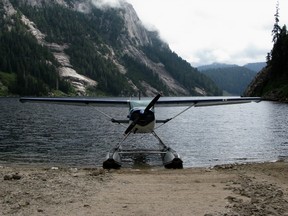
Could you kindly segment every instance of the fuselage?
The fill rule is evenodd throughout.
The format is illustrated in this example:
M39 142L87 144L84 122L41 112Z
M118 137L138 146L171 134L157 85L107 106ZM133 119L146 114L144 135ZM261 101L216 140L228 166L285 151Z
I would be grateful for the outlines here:
M149 110L145 112L145 109L147 105L148 105L150 101L146 101L142 100L144 101L130 101L130 110L128 116L130 125L133 122L137 122L132 131L132 132L137 133L149 133L153 131L155 127L156 121L155 117L154 108L152 108Z

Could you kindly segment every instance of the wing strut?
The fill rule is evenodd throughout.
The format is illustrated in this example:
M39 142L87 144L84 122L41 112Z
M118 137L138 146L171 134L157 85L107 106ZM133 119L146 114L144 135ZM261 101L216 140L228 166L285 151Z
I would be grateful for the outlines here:
M122 123L126 123L126 121L124 122L125 121L116 120L111 116L104 112L96 108L95 107L96 111L97 111L104 116L110 120L111 122L116 123L117 123L123 127L127 128L125 127L127 126Z
M177 114L171 118L168 119L158 126L154 128L156 129L153 130L155 130L161 127L168 122L174 119L185 112L191 108L195 106L195 104L193 104L189 106Z

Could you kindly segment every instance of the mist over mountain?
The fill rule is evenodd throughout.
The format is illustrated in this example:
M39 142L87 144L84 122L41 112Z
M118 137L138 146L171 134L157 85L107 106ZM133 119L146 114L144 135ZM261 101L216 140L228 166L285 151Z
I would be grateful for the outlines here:
M103 95L126 96L136 95L139 91L146 96L152 96L161 91L165 95L221 95L221 91L210 78L200 73L187 62L170 50L169 45L163 42L156 31L149 31L143 26L131 4L123 0L116 1L90 0L2 0L0 4L0 25L1 29L0 38L0 95L14 94L19 95L57 95L61 94L80 95Z

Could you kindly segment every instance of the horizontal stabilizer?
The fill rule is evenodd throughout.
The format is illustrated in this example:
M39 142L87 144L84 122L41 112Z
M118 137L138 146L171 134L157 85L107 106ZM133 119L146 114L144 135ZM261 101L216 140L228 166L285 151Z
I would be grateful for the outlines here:
M121 119L116 119L112 118L111 121L111 122L121 124L128 124L129 122L129 120L127 119L123 119L119 120ZM167 118L169 119L157 120L156 119L156 123L166 123L172 119L173 118Z
M157 151L153 150L155 151L141 150L143 151L139 150L138 151L136 150L134 151L119 151L119 154L166 154L166 152L161 151Z
M130 123L129 122L128 118L127 120L118 120L113 118L112 117L111 122L121 124L121 123L126 124Z
M156 123L166 123L170 121L171 120L173 119L171 118L167 118L169 119L160 120L156 120Z

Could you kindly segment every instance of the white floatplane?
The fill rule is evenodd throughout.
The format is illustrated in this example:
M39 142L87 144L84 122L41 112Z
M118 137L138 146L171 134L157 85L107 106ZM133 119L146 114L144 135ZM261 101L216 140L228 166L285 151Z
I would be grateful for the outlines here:
M176 169L183 168L183 162L178 153L170 147L166 146L160 138L154 131L156 123L160 123L164 124L178 116L192 107L211 106L217 105L238 104L240 103L259 102L262 98L254 97L196 97L174 98L164 97L160 98L162 94L158 94L151 100L137 100L115 99L87 98L50 98L28 97L24 97L20 98L20 102L54 103L57 104L81 105L98 106L128 106L129 110L128 119L117 119L111 118L111 122L121 124L129 124L126 130L125 130L123 139L113 148L109 151L103 164L103 168L108 169L116 169L121 167L123 155L142 154L160 154L164 165L167 168L172 168ZM159 142L161 148L149 150L142 149L138 150L128 149L123 149L124 142L128 136L135 133L148 133L153 135ZM154 110L154 106L185 106L185 109L173 117L163 120L156 120Z

